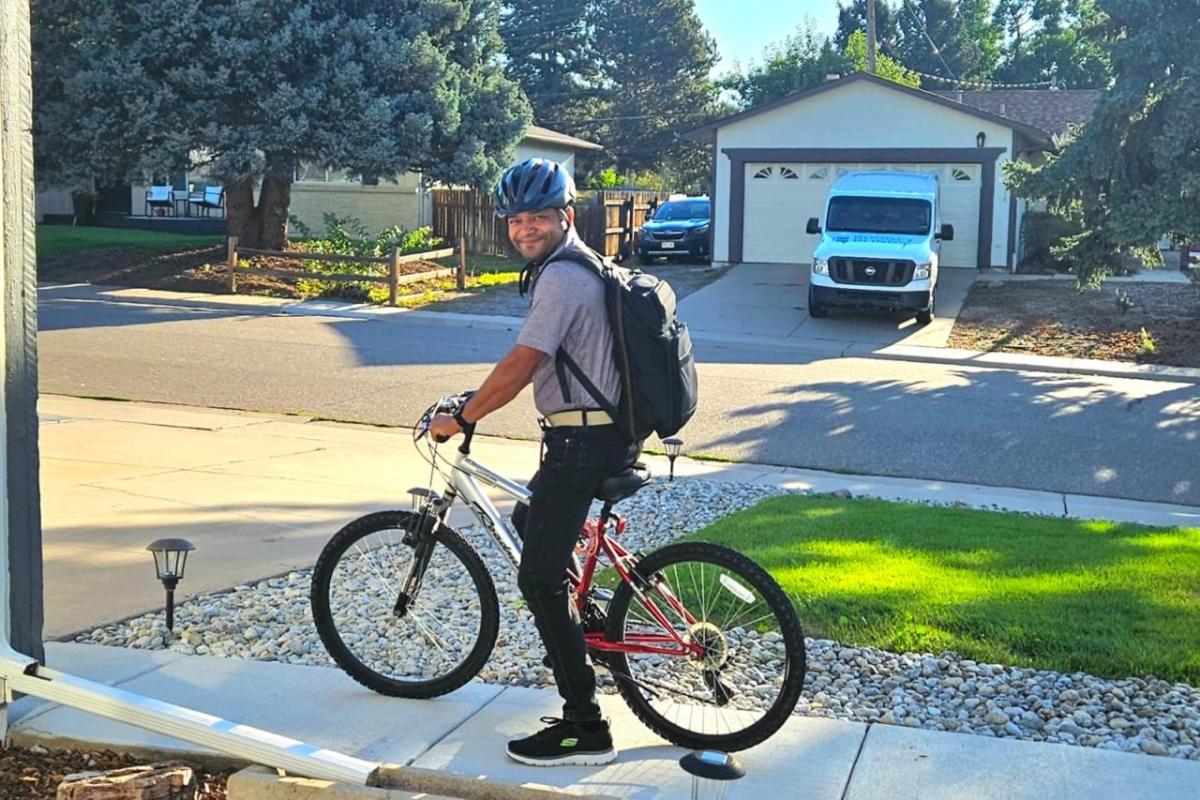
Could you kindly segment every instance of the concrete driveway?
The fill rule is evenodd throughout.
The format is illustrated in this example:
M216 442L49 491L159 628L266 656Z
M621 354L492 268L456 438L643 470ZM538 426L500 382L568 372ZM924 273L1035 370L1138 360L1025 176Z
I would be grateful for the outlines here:
M978 274L975 270L943 268L939 279L937 317L930 325L919 326L912 317L896 313L833 309L825 319L811 319L807 312L808 266L801 264L747 264L736 266L720 279L680 302L679 315L697 336L708 338L729 338L752 337L782 341L819 340L829 342L831 347L841 344L869 345L873 348L897 344L944 347L968 291Z

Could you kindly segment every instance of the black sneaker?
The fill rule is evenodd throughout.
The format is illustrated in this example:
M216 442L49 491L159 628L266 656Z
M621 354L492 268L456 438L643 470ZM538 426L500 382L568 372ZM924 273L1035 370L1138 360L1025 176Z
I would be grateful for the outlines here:
M557 766L561 765L584 766L603 765L611 762L617 758L617 751L613 744L607 721L580 723L552 717L542 717L541 721L550 726L531 736L508 742L507 754L511 759L524 764L536 766Z

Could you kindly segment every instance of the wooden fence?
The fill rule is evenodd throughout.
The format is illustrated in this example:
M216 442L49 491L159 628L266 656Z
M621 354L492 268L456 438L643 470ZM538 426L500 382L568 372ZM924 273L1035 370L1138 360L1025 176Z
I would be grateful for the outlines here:
M576 227L582 239L591 247L605 256L622 259L631 255L633 239L649 214L667 197L666 193L622 190L582 192L576 203ZM463 237L472 252L500 255L511 255L505 221L494 217L492 195L487 192L472 190L441 189L432 191L434 235L453 241Z
M331 281L383 283L389 285L389 303L396 306L400 285L430 278L456 274L457 289L465 289L466 263L466 250L464 241L460 238L458 247L402 255L397 247L387 256L365 256L264 250L238 247L238 237L227 237L227 271L230 293L237 293L237 276L242 275L261 275L295 279L300 278ZM330 273L259 267L238 267L239 256L252 256L282 258L293 260L365 264L388 264L388 275L369 275L345 273ZM457 267L400 276L399 265L418 261L449 257L458 254Z

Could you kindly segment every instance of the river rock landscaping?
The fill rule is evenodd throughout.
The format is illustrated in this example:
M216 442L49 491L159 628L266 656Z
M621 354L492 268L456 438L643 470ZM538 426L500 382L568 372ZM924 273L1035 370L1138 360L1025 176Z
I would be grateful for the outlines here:
M807 640L808 675L796 714L1069 744L1200 760L1200 688L1150 677L1110 678L977 662L952 653L899 653L816 638ZM225 592L198 595L177 607L175 635L167 631L161 612L79 634L77 642L332 667L313 625L309 608L310 570L302 570L246 584ZM659 481L617 507L630 523L623 542L632 549L651 549L784 491L756 484L733 484L682 478L671 482ZM495 651L477 680L521 686L548 686L554 680L543 664L539 638L517 590L514 572L494 544L478 530L461 531L489 565L501 603L500 635ZM602 673L606 691L613 691L611 676Z

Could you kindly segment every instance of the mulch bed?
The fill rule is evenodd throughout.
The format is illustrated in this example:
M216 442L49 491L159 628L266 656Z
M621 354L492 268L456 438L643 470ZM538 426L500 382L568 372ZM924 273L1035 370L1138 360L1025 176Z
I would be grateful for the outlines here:
M1193 367L1200 367L1200 284L1106 283L1100 289L1079 292L1071 281L1006 282L979 281L972 287L951 333L948 347L972 350L1008 352ZM1123 314L1119 306L1118 290L1126 295L1133 304ZM1142 329L1153 339L1154 351L1150 352L1143 344Z
M4 800L55 800L58 786L66 775L88 771L103 771L150 763L150 761L108 751L45 751L41 748L8 747L0 750L0 797ZM226 781L235 770L210 770L195 764L188 764L196 774L198 787L197 800L226 800Z
M38 280L43 282L85 283L189 292L227 293L228 283L224 245L191 249L131 247L107 247L69 253L41 261L38 265ZM238 293L301 299L305 297L294 281L270 276L238 275ZM253 258L254 265L267 268L305 270L302 258L262 258ZM401 275L446 268L442 265L426 262L412 262L399 265Z

